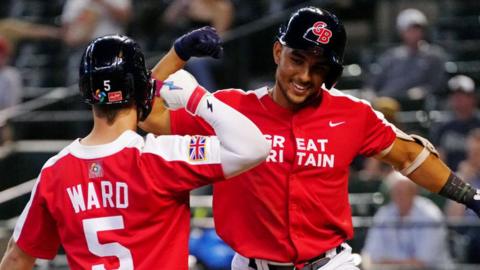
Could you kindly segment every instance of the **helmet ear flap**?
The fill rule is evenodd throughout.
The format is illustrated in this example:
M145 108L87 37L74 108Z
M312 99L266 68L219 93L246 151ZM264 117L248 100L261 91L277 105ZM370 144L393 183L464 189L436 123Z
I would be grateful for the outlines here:
M90 104L93 102L92 93L91 89L93 88L91 78L91 76L84 76L79 78L79 88L82 89L89 89L87 90L81 91L82 98L85 100L83 101Z
M343 70L343 66L339 65L332 65L328 75L324 82L325 86L327 89L331 89L336 83L342 74Z
M149 88L145 93L146 97L143 99L143 103L139 105L137 102L137 104L139 121L144 121L150 113L152 109L153 106L152 97L153 99L154 85L153 83L148 83Z
M135 89L143 89L135 92L136 96L135 95L136 104L138 111L140 121L144 121L152 110L152 102L155 88L155 84L151 76L151 72L149 71L145 74L147 78L140 78L134 81L137 83L133 86L138 87Z
M125 76L125 80L124 84L127 89L126 93L128 93L128 97L125 97L125 98L130 100L133 96L136 102L137 98L135 95L136 94L135 87L135 81L134 77L132 73L126 73Z

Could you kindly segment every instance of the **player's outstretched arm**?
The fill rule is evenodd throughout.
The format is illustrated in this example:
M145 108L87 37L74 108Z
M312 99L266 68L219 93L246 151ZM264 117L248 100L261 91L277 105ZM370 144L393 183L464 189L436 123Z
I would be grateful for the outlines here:
M199 57L209 56L215 58L220 58L223 53L222 43L215 29L211 27L203 27L192 31L176 39L173 46L170 50L155 66L152 70L152 78L156 80L158 84L170 75L183 68L190 57L194 56ZM139 122L139 127L148 132L156 134L170 134L170 121L169 114L164 105L161 97L157 95L153 104L152 111L144 122Z
M36 258L29 255L22 251L16 244L13 239L10 239L7 249L2 260L0 264L0 270L29 270L33 269Z
M440 159L436 154L432 146L427 147L414 141L397 138L394 143L390 151L385 156L378 158L392 165L416 183L432 192L438 193L443 196L463 204L473 210L476 214L480 216L480 190L475 189L455 175Z
M225 177L231 177L251 168L257 165L265 160L270 151L270 145L256 125L245 116L216 98L199 85L193 76L184 70L181 70L168 77L160 91L160 94L164 100L167 107L172 110L183 108L192 115L196 115L204 119L213 128L220 143L220 157Z

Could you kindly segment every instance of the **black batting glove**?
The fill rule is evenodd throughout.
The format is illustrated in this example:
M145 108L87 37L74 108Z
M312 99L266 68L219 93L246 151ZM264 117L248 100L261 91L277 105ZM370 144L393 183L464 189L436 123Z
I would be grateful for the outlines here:
M189 58L193 56L197 57L210 56L217 59L223 56L223 49L221 40L216 31L213 27L206 26L192 31L176 39L174 43L174 47L175 51L180 58L185 61L188 61Z
M476 192L476 193L471 200L467 201L466 203L467 207L474 211L480 218L480 191L478 188Z

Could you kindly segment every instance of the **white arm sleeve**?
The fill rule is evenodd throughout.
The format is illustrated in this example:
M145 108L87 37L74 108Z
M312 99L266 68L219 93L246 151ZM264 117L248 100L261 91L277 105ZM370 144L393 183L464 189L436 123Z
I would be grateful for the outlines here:
M196 114L201 117L212 126L220 142L221 148L221 163L226 178L234 176L255 166L266 159L270 151L270 145L266 140L260 130L246 117L239 112L214 97L213 95L207 94L200 101Z

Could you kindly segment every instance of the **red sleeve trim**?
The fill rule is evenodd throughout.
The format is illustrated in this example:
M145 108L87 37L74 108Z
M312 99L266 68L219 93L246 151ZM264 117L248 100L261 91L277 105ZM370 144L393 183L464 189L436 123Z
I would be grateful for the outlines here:
M206 91L203 87L199 86L197 86L190 97L188 101L186 106L186 110L193 114L195 114L195 113L200 102L202 98L206 93Z

